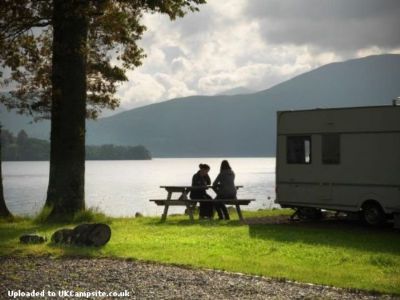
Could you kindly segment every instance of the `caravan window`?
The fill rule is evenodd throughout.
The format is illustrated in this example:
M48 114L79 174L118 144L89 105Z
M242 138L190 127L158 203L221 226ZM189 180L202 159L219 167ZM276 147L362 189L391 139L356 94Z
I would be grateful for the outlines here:
M340 135L338 134L323 134L322 137L322 163L325 164L340 164Z
M287 139L287 163L292 164L311 164L311 136L288 136Z

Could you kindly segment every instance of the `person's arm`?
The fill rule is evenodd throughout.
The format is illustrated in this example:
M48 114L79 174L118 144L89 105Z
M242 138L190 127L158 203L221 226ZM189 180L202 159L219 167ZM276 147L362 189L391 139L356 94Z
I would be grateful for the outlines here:
M197 186L201 185L199 183L199 179L197 174L195 174L194 176L193 174L192 181L192 186Z
M219 174L218 175L214 181L212 185L214 186L212 187L218 187L220 183L220 181L221 173Z
M205 176L206 184L207 185L211 185L211 180L208 174Z

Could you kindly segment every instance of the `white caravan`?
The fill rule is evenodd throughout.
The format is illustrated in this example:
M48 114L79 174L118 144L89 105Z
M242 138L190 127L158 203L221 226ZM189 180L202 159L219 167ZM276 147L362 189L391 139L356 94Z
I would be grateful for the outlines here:
M400 107L395 100L392 106L361 107L288 111L277 111L277 142L276 179L277 203L284 207L294 208L304 216L315 216L323 209L344 212L361 212L366 222L373 225L379 224L395 214L397 219L400 213Z

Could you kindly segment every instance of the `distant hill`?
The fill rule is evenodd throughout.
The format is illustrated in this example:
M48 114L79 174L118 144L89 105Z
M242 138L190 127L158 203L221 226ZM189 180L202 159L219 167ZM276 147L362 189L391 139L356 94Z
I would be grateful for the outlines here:
M245 87L236 87L222 92L217 94L218 95L241 95L248 94L256 92L255 91Z
M276 110L378 105L390 105L392 99L400 95L400 55L380 55L330 64L303 74L263 91L251 94L227 96L194 96L172 100L135 109L93 122L88 122L87 144L98 144L145 145L155 157L242 156L273 156L275 151Z

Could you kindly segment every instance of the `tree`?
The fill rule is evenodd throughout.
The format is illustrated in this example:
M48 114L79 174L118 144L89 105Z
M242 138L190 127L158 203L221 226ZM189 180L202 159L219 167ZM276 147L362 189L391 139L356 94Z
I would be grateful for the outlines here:
M6 217L4 218L10 217L12 216L6 205L3 190L2 169L2 162L1 158L2 150L1 152L2 144L2 139L0 139L0 217ZM1 123L0 125L0 137L2 136Z
M12 133L10 131L6 130L2 130L1 133L1 142L3 146L6 146L13 143L14 141L14 137Z
M24 146L25 146L28 141L28 136L26 132L24 131L26 130L20 130L17 136L17 143L18 145L23 147Z
M205 3L205 0L58 0L49 1L29 0L0 0L0 61L7 70L1 74L3 85L15 84L13 91L6 95L1 96L1 101L9 108L16 108L20 113L38 114L38 118L51 116L51 127L50 174L46 205L53 207L51 216L56 217L61 214L70 214L85 208L84 195L85 117L95 118L102 108L116 108L120 102L114 95L118 83L127 80L125 72L140 65L144 55L143 50L136 45L146 28L141 22L143 13L165 13L172 19L184 16L186 12L198 10L198 5Z

